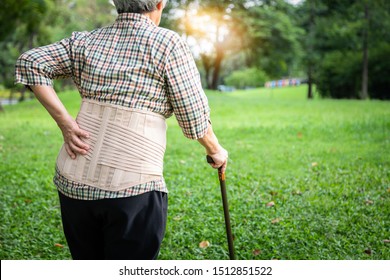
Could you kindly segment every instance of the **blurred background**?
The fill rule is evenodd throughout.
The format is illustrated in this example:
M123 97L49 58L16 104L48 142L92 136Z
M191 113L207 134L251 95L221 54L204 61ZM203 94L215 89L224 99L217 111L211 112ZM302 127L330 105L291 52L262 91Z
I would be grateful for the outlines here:
M169 0L160 26L176 31L188 42L201 74L202 82L210 104L212 121L221 144L229 150L227 182L232 227L238 259L326 259L331 260L348 259L390 260L390 102L390 81L390 0L316 0L308 1L267 0L207 1ZM20 54L31 48L52 43L70 36L73 31L91 30L112 24L118 15L110 0L0 0L0 142L0 259L70 259L60 219L60 211L52 180L55 159L64 140L56 124L37 100L21 102L33 97L24 87L14 85L14 65ZM206 165L203 148L197 142L187 140L173 117L167 120L169 128L167 134L168 143L164 163L164 177L170 190L167 229L159 259L227 259L228 255L217 173ZM71 115L76 117L80 104L80 98L71 80L58 80L55 84L59 97Z
M204 88L225 91L262 87L283 87L307 84L307 97L312 98L316 95L333 98L366 99L390 99L390 1L386 0L242 0L235 1L221 0L169 0L160 26L174 30L183 36L190 46L201 73ZM3 104L21 101L28 97L25 88L14 86L14 63L21 53L36 46L45 45L70 36L73 31L91 30L111 24L117 15L111 0L1 0L2 6L0 11L0 96ZM72 87L72 80L57 81L55 87L59 91Z

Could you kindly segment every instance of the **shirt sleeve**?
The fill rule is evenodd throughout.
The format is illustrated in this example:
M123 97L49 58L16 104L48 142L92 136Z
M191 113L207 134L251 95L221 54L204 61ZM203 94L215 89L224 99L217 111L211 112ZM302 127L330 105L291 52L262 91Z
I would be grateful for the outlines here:
M210 117L210 110L207 98L204 92L201 84L199 72L188 46L181 38L169 55L165 69L165 80L168 97L179 125L187 138L194 139L203 138L207 131Z
M53 79L73 77L72 76L71 42L73 38L67 38L53 44L32 49L22 54L18 59L15 66L15 83L20 83L26 85L27 87L31 85L47 85L52 86L53 82L52 81Z

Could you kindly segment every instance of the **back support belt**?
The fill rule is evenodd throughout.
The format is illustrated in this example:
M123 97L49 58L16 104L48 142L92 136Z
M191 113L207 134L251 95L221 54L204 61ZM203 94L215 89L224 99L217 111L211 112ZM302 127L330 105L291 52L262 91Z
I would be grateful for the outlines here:
M80 128L88 132L91 137L83 141L91 147L87 155L78 155L73 161L67 153L63 145L57 159L57 167L61 175L72 181L111 191L117 191L151 181L161 179L163 172L163 161L166 145L166 127L165 118L158 114L148 111L125 108L118 106L84 99L79 113L76 120Z

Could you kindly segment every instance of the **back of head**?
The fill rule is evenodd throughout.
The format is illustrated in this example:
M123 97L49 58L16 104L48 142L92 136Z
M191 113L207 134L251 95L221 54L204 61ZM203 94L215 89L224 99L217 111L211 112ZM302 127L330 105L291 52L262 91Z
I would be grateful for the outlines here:
M118 14L125 13L138 13L142 14L152 12L157 9L156 7L158 3L162 1L164 6L165 6L168 0L113 0L114 3L117 10Z

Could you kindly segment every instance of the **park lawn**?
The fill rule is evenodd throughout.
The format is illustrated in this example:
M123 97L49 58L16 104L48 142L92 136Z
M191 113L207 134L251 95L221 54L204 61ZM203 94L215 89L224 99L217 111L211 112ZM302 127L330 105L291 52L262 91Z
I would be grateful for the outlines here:
M273 89L257 89L228 93L208 92L214 129L221 143L229 152L229 163L226 175L232 227L237 259L390 259L390 103L378 101L332 100L305 100L306 86L295 88ZM69 259L70 255L62 232L57 195L52 180L55 159L62 142L61 133L40 104L34 100L6 108L0 115L0 259ZM203 149L199 144L183 137L174 117L168 120L168 139L164 174L169 190L169 215L166 235L161 248L160 259L229 259L217 172L207 166ZM77 112L80 100L76 91L59 94L73 116ZM210 247L200 249L199 242L209 240Z

